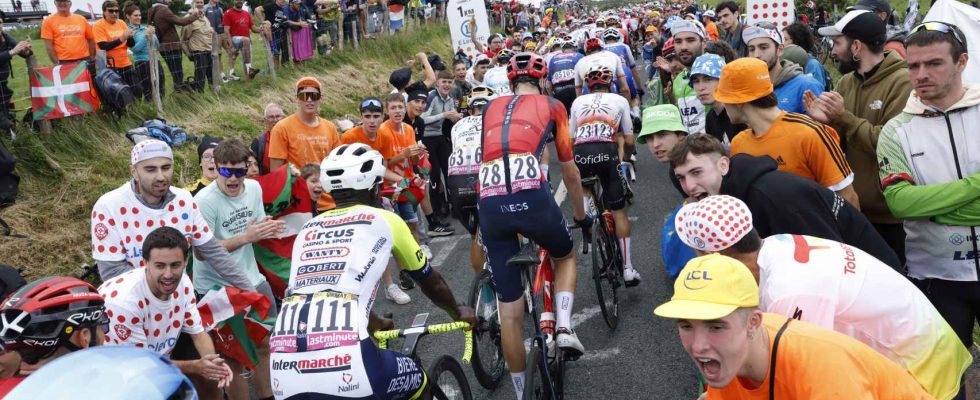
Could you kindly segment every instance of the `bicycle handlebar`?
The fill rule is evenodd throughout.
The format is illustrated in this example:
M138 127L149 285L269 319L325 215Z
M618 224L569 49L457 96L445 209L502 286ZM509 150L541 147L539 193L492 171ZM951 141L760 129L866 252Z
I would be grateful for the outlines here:
M462 363L469 364L471 359L473 348L473 338L469 323L461 321L447 323L430 325L419 327L380 331L376 331L373 336L378 342L378 347L382 349L386 349L388 340L397 338L412 334L439 334L448 333L459 330L462 330L464 334L464 350L462 358Z

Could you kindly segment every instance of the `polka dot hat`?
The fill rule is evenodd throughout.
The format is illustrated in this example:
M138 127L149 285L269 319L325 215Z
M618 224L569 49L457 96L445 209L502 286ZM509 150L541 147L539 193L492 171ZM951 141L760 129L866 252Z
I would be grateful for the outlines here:
M745 203L734 197L722 195L708 197L698 202L685 205L675 216L675 228L679 238L690 247L703 252L717 252L731 247L753 229L751 212Z

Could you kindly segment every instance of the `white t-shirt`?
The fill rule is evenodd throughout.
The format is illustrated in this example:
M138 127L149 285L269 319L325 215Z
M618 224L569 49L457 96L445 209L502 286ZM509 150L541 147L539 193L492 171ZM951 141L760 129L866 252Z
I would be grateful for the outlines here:
M575 66L575 86L587 89L585 82L586 75L591 68L596 65L603 65L609 68L614 73L613 82L613 87L618 87L618 77L624 76L624 71L621 58L613 52L603 50L583 57Z
M510 88L510 83L507 77L507 71L505 66L496 66L487 71L484 76L484 85L490 88L498 97L513 94Z
M144 238L156 228L163 226L171 226L182 232L194 246L202 245L213 238L211 230L202 216L196 203L188 191L174 187L169 188L176 196L170 203L160 209L152 209L145 206L137 197L131 186L132 182L127 182L118 188L103 195L94 205L91 218L92 257L99 261L126 261L133 267L143 267L142 246Z
M129 345L150 350L162 355L168 355L174 347L181 332L192 334L204 332L190 278L185 273L174 293L165 301L154 296L148 286L145 269L141 268L129 271L102 284L98 292L104 297L106 313L109 321L109 329L105 336L105 345Z
M448 175L473 175L479 173L479 168L482 157L481 147L482 131L482 116L468 116L458 121L453 127L451 131L452 152L451 152L448 163Z
M244 179L244 191L237 197L228 197L222 193L215 181L197 193L194 198L200 206L201 213L218 240L227 240L244 233L250 223L258 223L266 219L262 197L262 188L256 180ZM193 274L194 289L203 294L217 286L235 286L223 279L207 262L195 256ZM266 279L259 271L252 246L250 243L228 253L231 257L242 269L252 285L257 286Z
M570 110L571 117L569 123L569 130L572 135L574 145L589 143L615 143L615 133L622 133L629 136L633 134L629 102L623 97L617 94L605 93L590 93L579 97L574 100Z

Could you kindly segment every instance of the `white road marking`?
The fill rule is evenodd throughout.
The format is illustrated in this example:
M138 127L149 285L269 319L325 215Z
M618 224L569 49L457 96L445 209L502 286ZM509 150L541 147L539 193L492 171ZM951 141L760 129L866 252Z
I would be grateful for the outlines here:
M629 216L628 219L629 221L634 222L638 220L640 218L637 216Z
M600 361L608 359L619 355L621 352L620 348L617 347L609 349L592 351L587 350L585 354L577 362L592 361Z
M435 255L432 260L432 264L436 266L440 266L453 251L461 240L467 237L463 235L455 235L450 238L456 239L449 244L441 247Z
M460 235L449 235L451 236L436 237L429 240L429 245L435 244L444 243L456 240L459 240Z
M561 205L564 201L567 195L567 189L563 181L561 181L559 186L554 195L554 199L557 205Z
M573 330L577 326L589 319L601 313L601 308L597 305L584 308L579 311L571 316L571 327Z

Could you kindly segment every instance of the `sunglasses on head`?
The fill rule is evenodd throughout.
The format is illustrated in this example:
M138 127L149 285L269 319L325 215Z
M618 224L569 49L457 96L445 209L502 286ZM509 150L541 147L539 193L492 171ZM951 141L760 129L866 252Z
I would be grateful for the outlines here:
M909 38L916 33L923 31L936 31L952 35L955 40L965 47L966 46L965 39L961 37L959 31L952 25L938 21L931 21L922 23L916 26L910 31Z
M223 177L228 178L234 176L240 178L245 176L248 171L248 167L242 168L238 168L218 167L218 174Z
M380 101L376 99L367 99L362 102L360 106L361 109L370 108L383 108L383 107Z
M301 92L297 93L297 95L298 100L309 101L316 101L320 100L321 96L322 95L318 92Z

